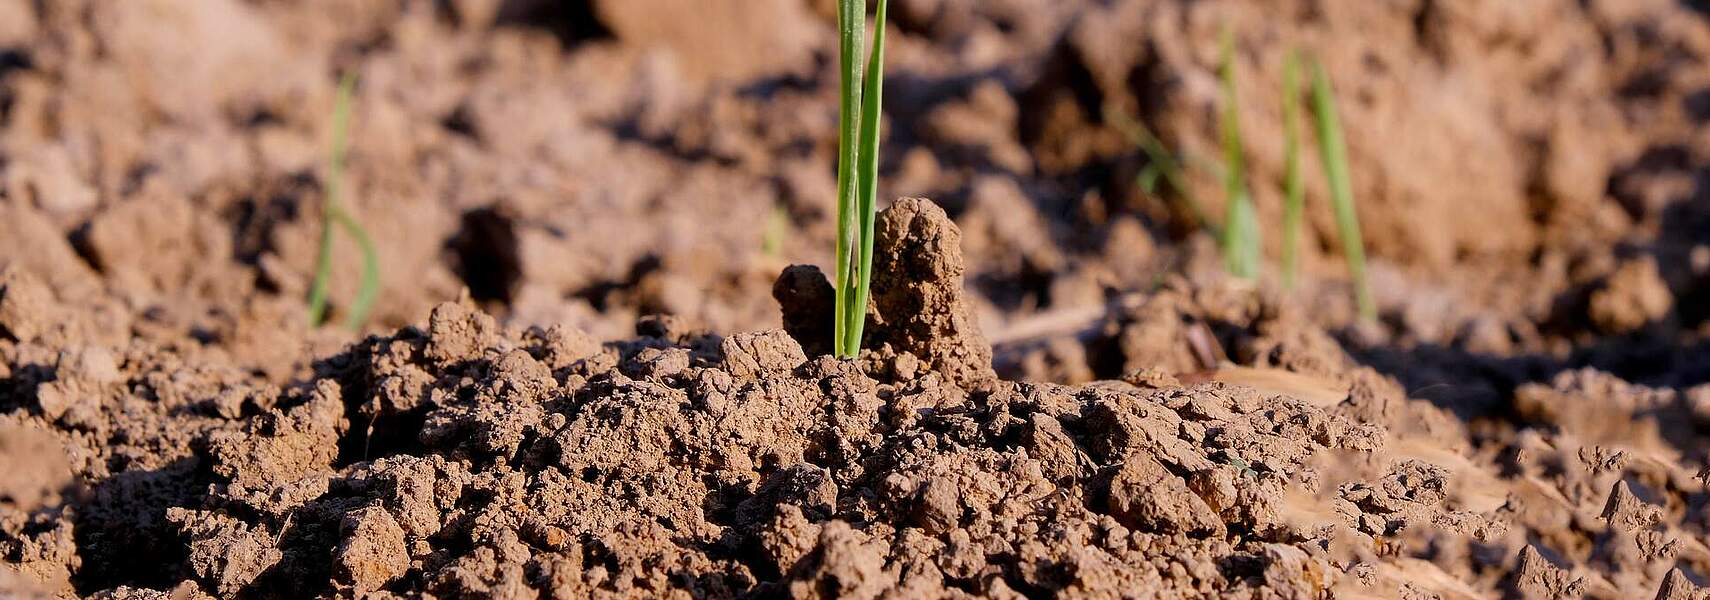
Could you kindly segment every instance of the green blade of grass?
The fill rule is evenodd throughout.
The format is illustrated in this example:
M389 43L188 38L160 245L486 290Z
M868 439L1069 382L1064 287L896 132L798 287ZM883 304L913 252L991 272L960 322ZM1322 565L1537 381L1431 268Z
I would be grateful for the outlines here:
M356 78L353 73L347 73L340 78L332 121L332 148L329 158L323 205L323 222L315 275L309 294L309 323L313 328L323 324L326 315L333 260L333 236L336 228L343 228L358 244L363 259L363 279L346 317L345 327L353 331L359 330L378 295L380 283L378 257L370 237L360 224L343 209L341 202L343 190L348 128Z
M1239 117L1235 76L1234 37L1232 31L1226 28L1223 32L1220 64L1219 68L1224 96L1223 135L1226 168L1225 179L1227 213L1222 242L1226 263L1233 276L1250 280L1256 277L1259 269L1259 251L1260 239L1256 213L1245 182L1244 153Z
M360 331L373 304L377 298L380 287L378 255L369 235L360 224L341 208L336 212L337 221L356 242L362 255L363 269L362 279L357 295L353 298L347 313L345 327L353 332Z
M838 232L835 249L836 271L835 281L834 348L839 356L853 357L844 347L853 297L851 282L853 266L851 258L859 242L860 226L858 219L858 182L855 174L858 167L861 73L859 54L865 21L865 0L839 0L838 11L840 86L838 180Z
M1285 289L1292 290L1297 276L1299 239L1304 201L1304 182L1300 171L1299 90L1299 57L1295 51L1291 51L1285 56L1283 75L1282 117L1284 121L1284 140L1285 198L1283 219L1282 280Z
M320 327L325 317L328 289L330 282L332 263L331 250L334 227L330 220L323 217L322 230L319 243L319 251L316 262L315 275L311 284L308 300L308 321L311 328Z
M1159 178L1168 183L1195 221L1195 225L1203 228L1216 237L1221 238L1220 230L1210 218L1186 181L1186 176L1180 162L1167 150L1162 142L1142 123L1125 115L1114 107L1108 105L1103 108L1104 120L1128 138L1146 154L1149 162L1146 168L1140 173L1138 183L1147 193L1152 193Z
M335 215L339 212L338 201L343 168L346 136L355 81L354 73L347 73L341 78L337 91L332 121L332 148L328 163L328 174L322 206L322 234L320 240L315 274L309 294L309 325L316 328L324 322L332 268L332 250L333 236L336 228Z
M1355 207L1346 155L1345 143L1330 82L1322 64L1312 61L1312 101L1321 156L1329 186L1339 234L1343 243L1345 256L1353 282L1359 314L1363 319L1372 320L1376 318L1376 308L1367 282L1363 240Z
M790 226L790 219L787 209L781 204L774 204L769 212L765 226L762 233L761 251L764 256L776 258L782 255L784 239L788 235Z
M1141 190L1150 195L1157 194L1157 183L1161 175L1161 170L1156 163L1148 163L1136 176L1137 183Z
M846 316L844 347L846 356L856 356L860 350L870 289L872 257L876 214L876 192L879 138L881 131L885 31L888 0L878 0L875 11L875 20L870 56L864 72L864 88L861 95L860 135L857 159L859 166L856 175L858 180L859 254L853 281L853 301Z

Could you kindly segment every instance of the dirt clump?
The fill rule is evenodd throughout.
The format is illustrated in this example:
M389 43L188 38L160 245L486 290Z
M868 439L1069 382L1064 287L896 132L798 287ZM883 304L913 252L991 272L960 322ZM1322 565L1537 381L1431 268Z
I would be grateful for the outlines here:
M965 292L960 230L941 208L927 199L900 198L876 216L871 297L862 346L908 355L924 369L941 373L954 384L966 387L994 379L991 348L982 335ZM786 327L803 345L822 353L830 346L827 328L821 323L835 301L835 291L816 267L794 266L786 269L775 284L773 293L781 305Z
M834 324L823 316L834 313L836 292L831 282L816 265L790 265L780 274L771 293L781 308L783 326L800 344L803 349L816 355L830 354L833 350Z
M0 456L7 457L8 462L0 467L5 476L0 481L0 499L12 512L31 513L43 507L61 504L67 493L73 491L73 480L69 463L59 438L49 431L25 422L3 421L0 426Z
M1188 488L1185 481L1172 474L1161 464L1147 456L1134 456L1123 462L1111 479L1107 511L1123 525L1135 530L1168 533L1198 533L1222 534L1223 523L1203 500Z
M1627 333L1638 329L1647 323L1664 318L1672 311L1673 298L1666 283L1661 279L1655 260L1648 259L1626 262L1610 275L1604 287L1594 292L1590 299L1590 318L1600 329L1613 333Z
M965 268L962 257L960 231L941 208L927 200L904 197L878 215L872 277L872 344L890 344L898 351L910 352L920 358L926 369L943 373L952 383L965 387L994 377L991 370L991 350L980 331L963 290Z

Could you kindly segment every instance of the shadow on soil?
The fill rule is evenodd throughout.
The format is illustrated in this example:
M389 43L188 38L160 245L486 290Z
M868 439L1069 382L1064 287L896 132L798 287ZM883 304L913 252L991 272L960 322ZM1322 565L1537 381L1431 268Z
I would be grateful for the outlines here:
M197 476L198 459L187 457L158 468L129 470L104 480L93 488L74 510L74 538L82 565L72 581L79 593L88 594L120 585L167 589L181 579L187 548L166 518L167 508L175 506L197 506L207 487L207 478Z

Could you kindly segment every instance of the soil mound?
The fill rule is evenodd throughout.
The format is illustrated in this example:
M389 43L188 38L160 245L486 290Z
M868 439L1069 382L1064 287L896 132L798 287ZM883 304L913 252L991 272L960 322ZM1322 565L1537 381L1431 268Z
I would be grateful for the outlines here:
M871 302L863 342L865 348L877 348L882 355L897 355L905 378L918 367L944 373L950 383L969 388L993 379L991 347L980 332L964 290L964 272L959 228L940 207L928 200L903 197L878 214L876 219ZM774 297L781 303L787 330L805 347L823 355L832 346L823 315L832 314L836 291L816 267L796 265L786 269L774 287Z
M858 361L808 355L792 334L777 330L718 336L658 318L637 324L640 337L600 345L573 328L509 330L469 304L439 304L424 325L368 338L313 363L313 375L281 387L215 360L190 360L168 347L22 338L7 325L8 368L35 390L9 399L7 463L60 456L85 489L63 494L64 476L7 468L0 540L8 580L47 590L116 598L355 595L461 597L903 597L1152 596L1319 597L1328 594L1376 597L1588 594L1608 598L1639 589L1693 597L1691 577L1707 565L1704 476L1682 468L1679 450L1704 441L1677 423L1701 416L1702 402L1585 370L1521 390L1522 408L1541 427L1503 433L1505 451L1473 451L1463 423L1350 359L1314 329L1245 292L1159 291L1138 314L1183 326L1192 310L1250 319L1222 333L1253 365L1203 371L1154 367L1086 386L1006 382L989 377L989 349L965 320L956 227L930 202L905 199L885 212L876 261L916 276L879 289L870 315L878 342ZM781 277L779 289L819 289L796 269ZM7 323L24 322L50 305L24 304ZM1610 432L1609 422L1646 425L1648 435Z

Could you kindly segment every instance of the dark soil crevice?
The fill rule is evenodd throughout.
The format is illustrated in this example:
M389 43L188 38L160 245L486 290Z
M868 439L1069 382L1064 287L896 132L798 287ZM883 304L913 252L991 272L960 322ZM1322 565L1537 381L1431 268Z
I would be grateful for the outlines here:
M572 50L582 43L610 39L613 33L600 21L592 0L503 0L497 11L494 24L501 27L527 27L543 29L556 37L565 50Z
M199 505L208 482L197 459L186 456L157 469L137 469L121 472L93 486L86 501L79 502L73 514L78 552L83 561L73 580L80 594L89 594L121 584L166 588L176 583L178 574L188 556L182 539L167 520L167 511L170 507Z
M482 207L463 213L458 234L446 242L446 247L453 255L458 274L474 299L479 302L495 302L501 305L508 305L522 275L517 232L514 220L495 207Z

